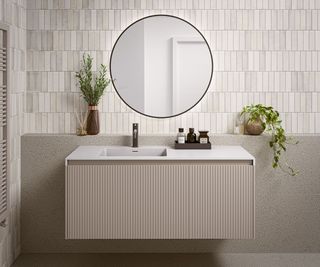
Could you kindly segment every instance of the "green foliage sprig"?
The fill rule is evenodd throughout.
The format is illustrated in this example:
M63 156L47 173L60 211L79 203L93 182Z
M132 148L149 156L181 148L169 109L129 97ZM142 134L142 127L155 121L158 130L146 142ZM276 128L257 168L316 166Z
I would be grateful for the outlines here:
M105 65L101 64L97 75L94 75L92 69L92 63L93 59L89 54L84 54L82 62L83 65L80 71L76 72L76 78L78 78L79 83L81 92L83 97L87 103L91 106L97 106L106 88L109 84L111 80L106 77L107 72L107 68Z
M279 112L270 106L265 106L261 104L257 104L243 107L241 115L245 114L249 114L248 121L252 121L261 120L263 129L271 134L271 139L269 145L273 150L273 157L272 168L277 168L278 167L285 172L293 176L297 175L298 171L293 169L289 164L285 161L286 168L281 165L280 160L281 153L286 151L286 144L298 144L298 141L295 141L291 138L287 137L283 128L281 124L282 122L280 118Z

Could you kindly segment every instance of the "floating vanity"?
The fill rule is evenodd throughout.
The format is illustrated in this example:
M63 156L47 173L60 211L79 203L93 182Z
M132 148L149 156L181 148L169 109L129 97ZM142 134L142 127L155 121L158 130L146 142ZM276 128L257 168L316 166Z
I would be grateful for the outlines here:
M80 146L65 159L66 169L66 214L65 235L66 239L250 239L254 238L255 228L255 158L240 146L213 146L211 150L177 150L167 147L141 147L137 148L127 147Z

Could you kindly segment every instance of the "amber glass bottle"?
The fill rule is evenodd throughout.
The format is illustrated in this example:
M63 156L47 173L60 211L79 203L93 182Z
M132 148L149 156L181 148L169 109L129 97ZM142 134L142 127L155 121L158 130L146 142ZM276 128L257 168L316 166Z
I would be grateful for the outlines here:
M196 141L196 134L194 132L194 128L189 128L189 132L187 136L187 142L190 143L195 143Z

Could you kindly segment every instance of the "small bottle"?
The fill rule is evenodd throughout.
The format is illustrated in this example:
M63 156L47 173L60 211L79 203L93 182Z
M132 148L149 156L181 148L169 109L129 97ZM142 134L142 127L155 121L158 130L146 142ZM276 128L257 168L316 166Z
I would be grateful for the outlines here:
M185 142L186 137L185 136L184 130L183 128L179 128L179 131L177 135L177 143L182 144L186 143Z
M198 140L200 144L205 144L209 143L209 139L208 132L210 131L199 131L199 136Z
M189 128L189 132L187 136L187 142L190 143L195 143L196 141L196 134L194 132L194 128Z

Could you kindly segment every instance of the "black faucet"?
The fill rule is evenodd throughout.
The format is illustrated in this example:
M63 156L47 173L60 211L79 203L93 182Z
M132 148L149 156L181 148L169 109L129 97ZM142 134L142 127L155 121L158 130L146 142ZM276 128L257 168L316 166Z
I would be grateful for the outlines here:
M133 139L132 143L132 147L138 147L138 123L133 123L133 136L132 134Z

